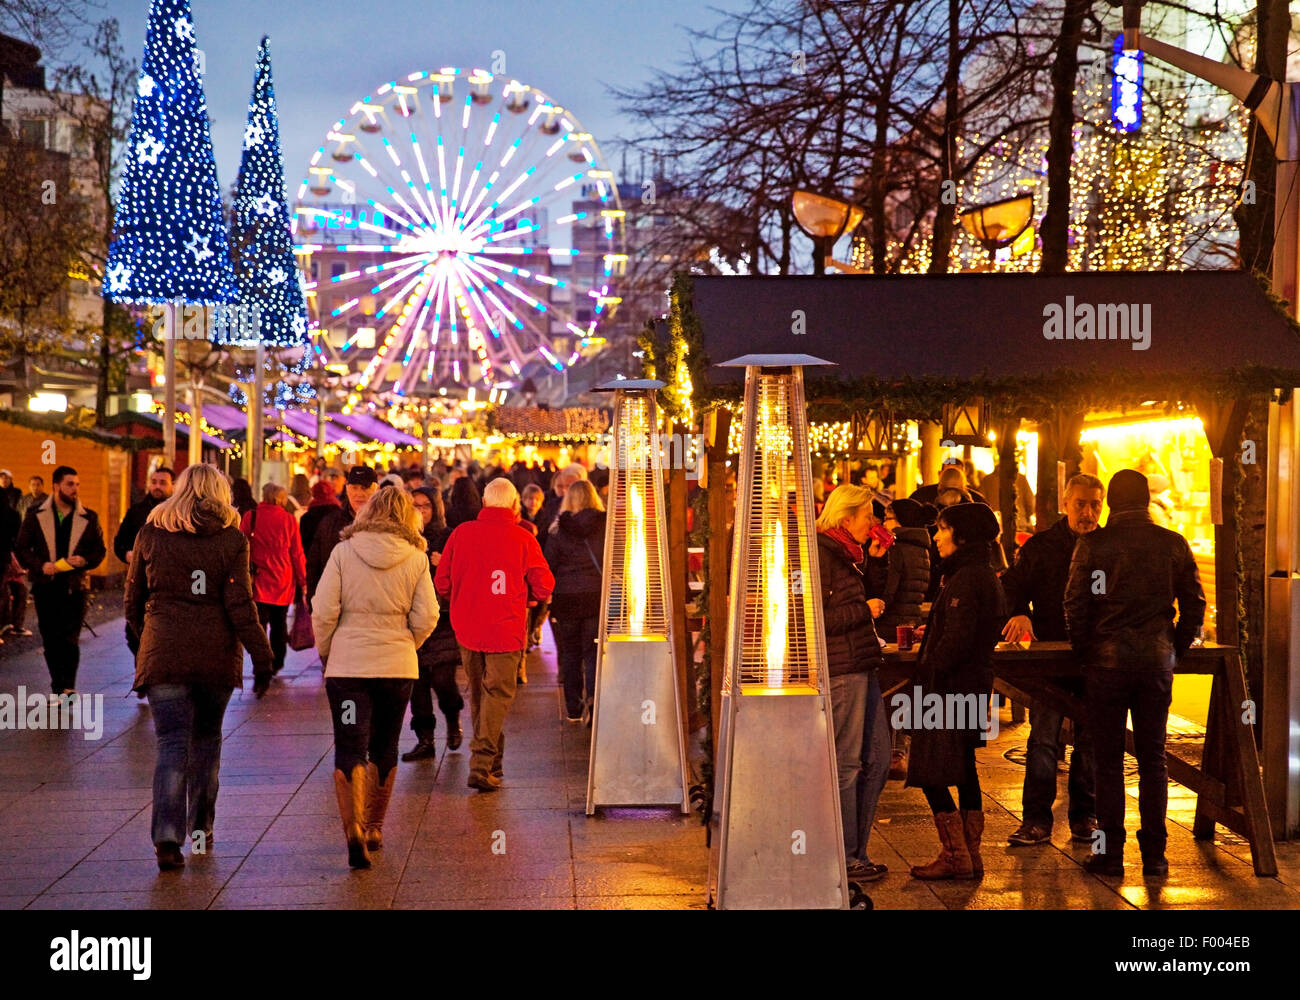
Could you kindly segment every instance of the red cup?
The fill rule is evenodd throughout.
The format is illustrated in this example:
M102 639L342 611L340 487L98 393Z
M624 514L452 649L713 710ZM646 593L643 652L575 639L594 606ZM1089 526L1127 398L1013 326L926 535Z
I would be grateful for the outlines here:
M915 634L913 626L907 625L901 625L896 628L897 638L897 647L900 652L910 651L913 647Z

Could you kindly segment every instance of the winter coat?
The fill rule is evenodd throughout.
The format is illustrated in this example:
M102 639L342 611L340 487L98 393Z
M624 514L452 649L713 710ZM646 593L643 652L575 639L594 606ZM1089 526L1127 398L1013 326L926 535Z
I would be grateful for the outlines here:
M198 533L169 532L147 523L136 536L123 599L128 628L139 641L134 688L140 689L152 684L205 683L227 688L242 687L243 647L247 647L257 673L270 673L273 655L264 629L259 622L248 569L248 541L238 528L226 525L215 511L199 506L194 514Z
M820 532L817 537L823 616L827 647L827 669L830 676L865 672L877 667L884 661L868 604L861 570L851 561L839 542Z
M1063 607L1070 643L1087 668L1173 669L1176 659L1186 653L1204 620L1205 599L1193 553L1182 535L1154 524L1147 509L1112 511L1106 525L1078 539L1070 566ZM1174 601L1178 602L1178 620L1174 625Z
M555 530L548 538L544 552L555 582L551 603L551 611L558 616L585 617L598 614L602 587L604 546L606 529L606 512L590 508L575 512L566 511L559 514Z
M962 696L966 723L961 729L956 720L945 717L940 728L924 726L913 731L906 786L954 786L966 778L966 749L983 743L977 712L965 710L978 707L982 695L986 704L993 685L992 654L1006 618L1005 600L998 578L990 566L985 544L964 546L943 562L943 586L931 609L916 666L915 681L923 701L929 694Z
M0 505L0 567L8 567L11 555L13 554L23 519L22 519L16 510Z
M311 544L305 554L308 599L312 599L333 550L339 542L341 532L353 522L356 515L344 497L339 507L329 508L327 513L319 521L313 535Z
M460 646L483 652L514 652L526 649L529 602L548 601L556 583L535 537L515 523L513 511L498 507L484 507L475 521L467 522L454 529L447 542L434 579L439 597L450 602L453 628Z
M539 539L546 540L552 523L558 516L564 499L563 495L558 495L551 489L547 489L542 506L532 520L537 529Z
M141 501L131 506L118 529L113 542L113 550L119 561L127 562L128 553L133 549L136 537L154 508L161 504L164 500L155 500L152 495L147 494Z
M1071 560L1077 537L1070 529L1067 517L1061 517L1052 527L1029 538L1018 551L1015 564L1002 574L1001 581L1007 598L1009 615L1024 615L1030 617L1035 637L1041 641L1067 641L1063 602Z
M312 606L312 620L318 652L326 666L325 677L348 677L414 679L418 677L417 650L434 631L439 617L439 607L428 572L428 559L422 537L418 548L397 526L375 524L343 541L334 548L317 587Z
M431 667L435 665L460 661L459 648L452 625L450 610L445 601L440 606L440 614L434 631L418 650L418 655L421 665ZM442 554L452 529L443 528L431 530L426 529L423 533L428 546L428 552ZM430 579L432 583L435 569L431 561L429 567Z
M78 555L85 559L85 566L48 577L42 569L47 562L57 562L55 501L52 496L39 506L29 510L21 525L15 545L15 553L22 565L27 569L33 590L60 591L66 593L90 590L89 571L99 566L108 554L96 513L84 507L79 501L70 516L72 520L68 556Z
M340 503L336 502L308 507L301 515L298 520L298 524L302 546L304 554L310 551L315 534L321 522L333 512L340 509Z
M256 509L242 516L240 529L250 539L250 567L257 602L277 606L287 606L293 603L296 591L306 583L306 565L296 518L279 505L263 502Z
M901 625L920 625L924 618L921 608L927 593L931 570L929 561L930 537L925 527L899 527L894 529L895 541L886 554L887 568L885 584L879 595L885 604L885 611L875 622L876 632L890 642L895 640L897 627Z

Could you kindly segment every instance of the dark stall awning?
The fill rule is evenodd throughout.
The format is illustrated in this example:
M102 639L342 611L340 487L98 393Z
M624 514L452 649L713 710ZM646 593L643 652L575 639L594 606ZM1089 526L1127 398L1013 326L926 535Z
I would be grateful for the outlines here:
M797 353L814 355L841 366L819 371L844 377L919 378L1036 377L1069 370L1164 376L1187 374L1216 375L1261 366L1290 373L1285 385L1300 385L1300 333L1272 303L1251 274L1243 272L1098 272L1048 276L1033 274L963 274L926 276L694 277L693 298L706 352L712 365L746 354ZM710 367L709 380L720 382L741 378L744 371Z

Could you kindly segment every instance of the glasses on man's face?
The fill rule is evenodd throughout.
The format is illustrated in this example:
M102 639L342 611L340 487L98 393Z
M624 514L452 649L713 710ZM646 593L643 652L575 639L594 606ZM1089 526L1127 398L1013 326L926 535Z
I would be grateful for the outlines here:
M426 511L424 510L432 511L432 506L428 503L417 503L413 505L417 511Z

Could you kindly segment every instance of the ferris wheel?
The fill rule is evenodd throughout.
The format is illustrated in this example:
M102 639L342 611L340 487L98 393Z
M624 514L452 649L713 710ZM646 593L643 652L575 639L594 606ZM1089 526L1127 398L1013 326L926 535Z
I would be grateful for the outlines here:
M614 175L574 115L536 88L480 70L445 67L436 72L416 72L356 102L329 131L298 191L292 227L321 362L337 371L346 365L356 392L407 395L420 383L492 386L566 368L602 348L601 326L618 307L617 282L625 270L624 219Z

